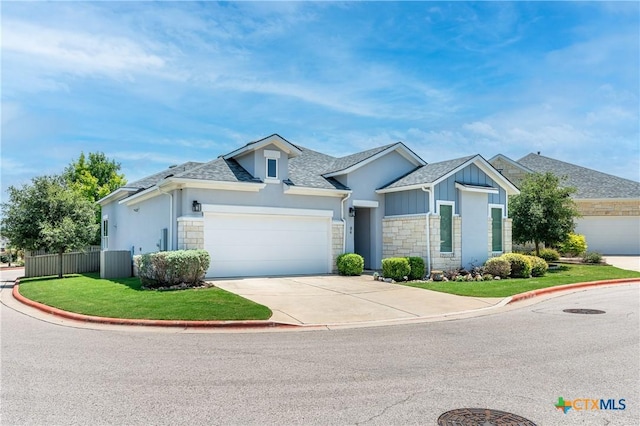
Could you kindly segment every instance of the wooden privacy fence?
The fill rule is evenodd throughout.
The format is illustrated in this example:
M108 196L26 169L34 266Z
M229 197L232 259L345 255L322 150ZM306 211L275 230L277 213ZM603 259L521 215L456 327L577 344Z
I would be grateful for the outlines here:
M67 274L91 272L96 272L100 271L100 251L92 251L90 252L73 252L63 254L63 274ZM25 277L35 277L57 275L59 271L59 256L56 254L32 256L25 256Z

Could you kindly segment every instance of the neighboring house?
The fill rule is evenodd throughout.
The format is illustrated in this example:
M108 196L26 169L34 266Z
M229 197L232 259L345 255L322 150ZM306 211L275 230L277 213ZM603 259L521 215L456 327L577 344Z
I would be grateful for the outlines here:
M488 161L518 187L526 174L551 172L560 177L566 177L564 183L577 189L573 198L582 217L576 219L576 232L585 235L589 250L611 255L640 255L640 183L532 153L516 161L510 159L503 155L497 155Z
M98 201L103 211L102 250L130 250L136 254L164 250L203 248L210 252L212 261L206 276L219 277L288 274L330 273L335 270L335 259L342 252L355 252L364 256L366 268L379 269L383 258L394 256L421 256L430 269L446 269L483 263L488 257L511 251L511 221L506 217L508 195L519 193L518 189L479 155L439 163L427 164L402 143L391 144L344 157L337 158L292 144L278 135L272 135L205 163L184 163L122 187Z

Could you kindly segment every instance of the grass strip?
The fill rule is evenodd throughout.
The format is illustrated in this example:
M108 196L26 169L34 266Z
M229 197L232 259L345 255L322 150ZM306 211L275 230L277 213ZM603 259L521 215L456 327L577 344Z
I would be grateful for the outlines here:
M118 318L164 320L266 320L273 314L269 308L215 287L172 291L154 291L142 289L138 278L111 279L100 279L98 274L67 275L62 280L56 277L30 278L20 280L20 293L29 299L70 312L96 316Z
M403 283L404 285L463 296L482 297L505 297L533 290L550 287L576 283L625 278L640 278L640 272L625 270L611 266L595 265L560 265L558 269L550 269L545 276L525 279L509 279L475 282L458 282L454 281L442 282L415 282Z

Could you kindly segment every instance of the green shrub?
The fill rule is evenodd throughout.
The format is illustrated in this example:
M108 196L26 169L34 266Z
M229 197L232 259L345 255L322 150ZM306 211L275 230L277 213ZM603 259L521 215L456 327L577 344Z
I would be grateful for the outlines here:
M138 270L138 274L142 285L151 288L166 287L183 284L190 286L194 286L201 283L210 265L210 256L208 252L204 250L181 250L177 251L168 251L152 253L140 255L134 257Z
M565 241L561 244L560 248L560 252L572 256L578 256L584 254L587 250L587 245L585 235L570 233Z
M511 272L511 266L509 261L501 257L495 257L487 260L484 266L485 273L493 278L494 276L498 276L502 278L506 278L510 276Z
M554 262L559 260L560 256L557 250L549 248L545 248L540 250L540 253L538 257L542 258L543 259L547 262ZM531 254L535 256L535 252Z
M408 276L409 280L420 280L424 278L425 274L425 264L424 260L420 257L407 257L410 267L410 272Z
M403 281L405 276L409 276L411 269L409 262L406 258L388 258L382 260L382 273L385 278L390 278L396 281Z
M532 265L531 270L531 276L536 277L541 277L545 275L548 269L548 264L543 258L535 256L527 256Z
M585 255L582 260L585 263L597 264L602 262L602 256L600 253L596 252L590 252L586 254Z
M528 278L531 274L531 270L532 266L529 258L525 255L520 254L516 253L507 253L500 256L500 257L506 260L510 263L511 272L509 276L512 278Z
M353 276L361 275L363 271L364 267L364 261L363 257L357 254L353 253L344 253L339 255L337 259L337 268L340 275Z

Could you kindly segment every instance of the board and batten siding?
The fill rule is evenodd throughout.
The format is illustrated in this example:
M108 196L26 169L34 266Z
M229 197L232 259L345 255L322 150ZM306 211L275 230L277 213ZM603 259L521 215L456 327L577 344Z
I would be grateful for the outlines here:
M416 214L423 214L429 212L429 193L418 189L417 190L413 190L389 193L385 194L385 216L411 215Z
M507 196L504 188L497 184L474 164L470 165L459 171L442 182L436 185L434 191L434 199L439 200L454 201L456 204L456 214L460 213L460 206L459 191L456 191L455 182L471 185L489 186L498 189L498 194L488 194L488 200L489 204L497 204L506 205Z

